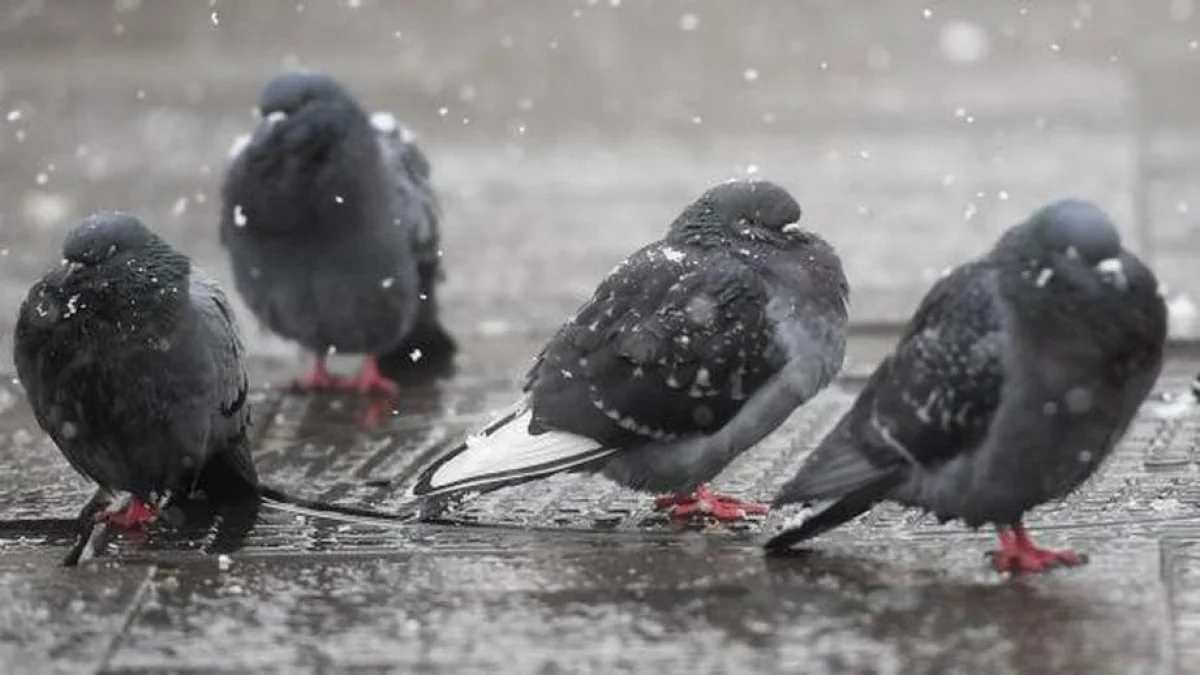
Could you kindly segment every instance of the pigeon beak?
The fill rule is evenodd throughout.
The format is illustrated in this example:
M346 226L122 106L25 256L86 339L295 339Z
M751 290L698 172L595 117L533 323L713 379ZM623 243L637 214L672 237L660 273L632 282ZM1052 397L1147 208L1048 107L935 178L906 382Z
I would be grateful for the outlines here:
M1098 274L1108 283L1121 292L1128 291L1128 283L1122 263L1118 258L1109 258L1100 261L1094 267Z

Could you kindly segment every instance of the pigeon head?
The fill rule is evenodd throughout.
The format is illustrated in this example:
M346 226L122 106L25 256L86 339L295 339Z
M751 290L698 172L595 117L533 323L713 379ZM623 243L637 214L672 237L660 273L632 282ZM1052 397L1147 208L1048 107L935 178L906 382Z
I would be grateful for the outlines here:
M62 249L64 259L79 266L95 266L103 264L113 258L133 252L165 248L165 243L136 217L125 213L115 212L94 215L86 219L68 234Z
M103 213L89 217L67 235L62 250L63 258L60 266L46 275L37 287L42 317L69 318L84 310L113 321L131 316L161 312L166 320L171 314L170 309L179 297L186 297L190 262L187 257L175 251L136 217L123 213Z
M801 209L797 201L783 188L772 182L760 180L738 180L723 183L711 188L686 208L671 226L671 231L679 231L715 228L756 229L787 233L798 231Z
M330 76L316 71L299 70L283 73L272 78L264 87L260 94L258 109L261 116L268 121L280 120L292 115L314 103L353 103L353 98L345 88Z
M1122 242L1118 231L1107 214L1095 204L1080 199L1063 199L1049 204L1039 209L1024 223L1010 230L1001 241L1000 248L1011 248L1024 257L1075 270L1087 269L1100 276L1102 280L1120 290L1127 290L1128 284L1121 260Z

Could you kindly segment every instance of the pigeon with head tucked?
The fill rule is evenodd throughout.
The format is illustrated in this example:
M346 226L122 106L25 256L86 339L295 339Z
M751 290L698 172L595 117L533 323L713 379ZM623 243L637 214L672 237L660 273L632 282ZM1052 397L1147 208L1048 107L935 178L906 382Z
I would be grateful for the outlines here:
M187 497L202 490L213 503L253 497L258 482L247 442L249 414L242 347L227 299L213 282L135 217L118 212L91 216L65 238L62 264L35 284L22 304L15 332L14 363L37 420L76 470L97 483L101 490L89 509L109 501L114 492L132 495L124 509L105 511L104 518L121 527L144 526L171 497Z
M992 523L998 530L1001 546L991 557L999 571L1038 572L1056 565L1084 563L1080 553L1035 547L1022 522L1025 513L1042 503L1068 496L1095 472L1123 435L1161 370L1166 330L1166 311L1154 273L1122 246L1118 232L1104 211L1087 201L1065 200L1044 206L1024 222L1009 229L987 255L953 270L933 287L917 309L894 352L879 365L852 406L775 498L774 504L807 503L817 509L801 523L784 530L767 543L768 549L785 549L844 523L886 500L925 509L943 521L961 518L970 528Z
M434 291L442 276L438 226L439 207L430 185L429 161L390 115L378 114L373 121L344 87L326 74L300 70L275 76L262 90L258 106L263 120L250 138L237 144L222 189L221 240L230 252L236 285L253 313L271 330L304 346L316 356L311 372L295 384L302 388L347 387L363 392L395 392L396 383L379 369L379 358L396 365L451 360L457 347L440 323ZM357 378L339 378L326 370L326 355L333 351L366 355Z
M598 473L623 486L668 494L657 503L680 519L700 512L729 521L766 508L710 492L706 486L727 464L781 424L787 416L831 382L843 363L848 286L836 253L823 239L800 228L800 207L784 188L766 181L736 181L710 188L675 220L666 236L631 255L603 280L591 299L545 345L526 378L524 397L512 411L435 462L420 477L412 493L435 504L452 495L487 491L564 471Z

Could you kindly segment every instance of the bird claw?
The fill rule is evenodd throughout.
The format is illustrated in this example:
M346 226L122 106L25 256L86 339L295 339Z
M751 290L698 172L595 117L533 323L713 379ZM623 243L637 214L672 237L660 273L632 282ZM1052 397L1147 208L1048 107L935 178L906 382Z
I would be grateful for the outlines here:
M1042 573L1058 567L1073 567L1086 564L1089 560L1086 555L1072 550L1040 548L1034 544L1022 528L1000 533L1000 548L987 553L992 566L996 571L1015 575L1031 573Z
M96 522L103 522L124 530L142 530L147 528L159 518L159 509L134 497L125 508L115 511L101 511L95 515Z
M691 494L679 495L664 495L655 498L655 511L669 510L672 521L680 521L698 517L708 517L721 522L735 522L744 520L748 515L763 515L769 511L768 505L744 501L735 497L712 492L704 484Z
M399 393L399 386L392 380L384 376L375 368L369 368L364 365L363 370L357 378L350 381L347 388L351 388L363 395L372 395L393 396Z

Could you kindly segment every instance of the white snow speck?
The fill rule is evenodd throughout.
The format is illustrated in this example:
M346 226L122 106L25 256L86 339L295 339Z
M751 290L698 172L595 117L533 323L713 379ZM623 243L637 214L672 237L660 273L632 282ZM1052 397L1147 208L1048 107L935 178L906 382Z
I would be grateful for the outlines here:
M21 119L22 114L20 110L14 109L8 112L6 116L6 121L10 122L15 122Z
M686 258L686 254L683 252L671 247L667 247L662 250L663 256L669 261L678 263Z
M40 186L45 185L48 181L49 178L47 173L43 172L40 172L36 175L35 180L36 184Z
M943 25L939 33L938 44L942 56L953 63L964 64L974 63L983 59L987 56L990 50L990 39L986 32L978 25L967 21L949 21Z
M69 318L78 312L78 308L79 294L74 294L67 300L66 311L63 318Z
M753 82L757 80L759 76L759 72L753 68L748 68L743 71L743 78L748 82Z
M424 353L418 348L414 348L408 355L411 361L415 363L421 359Z
M687 32L693 31L699 26L699 17L692 13L685 13L680 17L679 26L681 30Z
M1043 268L1040 272L1035 282L1036 286L1043 289L1052 278L1054 274L1053 270L1050 268Z
M174 204L171 211L172 215L176 217L182 216L186 212L188 204L188 197L179 197Z
M227 153L227 158L232 159L242 152L242 151L249 143L251 139L251 134L239 134L233 141Z
M220 554L217 558L217 562L219 570L223 572L227 571L231 568L232 564L232 560L229 555L224 554Z
M240 204L234 206L233 213L233 220L236 227L245 227L247 223L247 219Z
M340 195L335 195L334 197L334 201L338 204L342 204L344 203L344 199L345 198Z
M273 111L264 118L268 125L273 126L287 120L287 113L280 111Z
M1172 332L1190 333L1195 323L1197 316L1197 305L1185 294L1180 294L1167 302L1168 318Z
M1078 414L1082 414L1091 410L1094 404L1094 397L1092 391L1084 387L1074 387L1068 391L1065 397L1065 402L1068 409L1073 413Z
M214 27L219 26L219 17L217 12L213 11L210 15L211 22Z
M1091 462L1093 458L1093 454L1088 450L1084 450L1079 453L1078 457L1080 462L1085 464Z
M395 280L393 277L387 277L382 279L380 283L381 287L385 289L391 288L394 284Z
M378 131L384 133L391 133L396 131L398 126L395 116L388 112L377 112L371 115L370 120L371 125Z
M67 440L73 440L78 434L78 429L77 425L69 421L64 421L60 427L60 434Z

